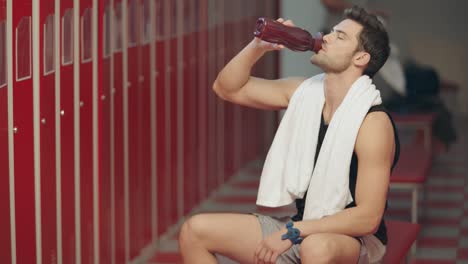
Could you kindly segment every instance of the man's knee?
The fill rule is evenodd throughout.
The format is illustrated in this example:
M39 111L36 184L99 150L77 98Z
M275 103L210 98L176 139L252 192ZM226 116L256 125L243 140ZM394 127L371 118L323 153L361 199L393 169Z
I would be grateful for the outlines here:
M194 215L184 222L182 226L180 231L179 238L180 243L195 243L200 242L203 238L204 229L206 229L206 220L205 222L206 216L204 215Z
M339 249L336 243L325 234L315 234L309 236L305 238L301 244L300 249L300 254L302 263L333 263L334 257L337 253Z

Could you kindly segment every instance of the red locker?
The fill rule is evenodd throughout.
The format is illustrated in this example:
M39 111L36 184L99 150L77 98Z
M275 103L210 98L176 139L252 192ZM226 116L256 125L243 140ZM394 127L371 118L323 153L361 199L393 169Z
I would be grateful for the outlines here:
M98 21L102 21L98 25L98 40L99 46L98 53L99 85L100 83L99 92L100 96L99 100L100 104L99 129L100 155L100 165L99 169L100 173L99 213L100 251L100 263L113 263L113 257L112 246L113 241L112 222L112 203L111 196L112 192L111 165L111 126L112 122L110 97L112 81L112 69L111 65L112 47L111 36L112 6L110 0L99 1L99 6Z
M207 12L208 2L207 0L196 0L197 5L197 12L198 16L196 20L198 21L197 35L197 47L198 61L196 73L198 77L198 88L196 92L198 99L198 136L197 140L198 144L197 161L198 171L197 169L198 179L198 201L202 200L208 196L207 188L208 158L207 148L208 142L208 125L207 118L208 114L207 109L207 105L208 93L212 91L209 86L207 81L208 75L208 16Z
M130 238L129 242L130 248L130 260L138 254L138 243L140 230L142 226L141 220L144 218L140 209L142 201L141 196L143 192L139 190L143 176L140 161L142 160L141 145L141 119L142 115L141 110L141 100L138 77L139 79L140 62L138 54L139 48L139 24L140 20L139 7L139 0L127 0L127 48L127 72L123 74L127 74L127 87L128 113L127 117L126 128L128 139L128 200L129 208L129 232ZM124 99L125 97L125 88L124 90Z
M1 0L0 5L0 146L2 146L0 150L0 175L2 175L0 182L0 211L3 212L0 221L0 234L4 234L0 238L0 259L5 261L7 263L11 262L11 243L10 202L10 194L9 185L10 181L9 164L9 150L8 135L9 131L8 122L8 85L7 71L8 67L7 56L7 33L6 10L6 2Z
M110 198L114 201L111 209L114 213L111 223L112 233L114 233L111 248L114 259L113 263L126 263L125 256L125 244L127 239L125 235L124 184L124 139L123 135L124 127L124 110L123 105L124 101L123 92L123 40L123 5L122 0L114 0L114 20L112 25L114 34L113 59L113 84L111 92L111 114L113 117L113 124L111 127L111 137L113 140L111 143L111 164L111 175L114 185L112 185L114 196Z
M141 61L140 66L139 81L140 115L139 123L140 132L139 143L141 156L140 163L142 176L139 187L136 191L140 194L140 200L135 205L138 209L142 217L140 221L140 227L138 248L140 250L152 241L152 213L153 209L152 200L152 194L153 190L152 185L152 166L154 166L152 149L153 139L152 134L151 105L152 101L151 94L153 87L151 87L152 65L152 60L151 45L154 40L154 30L152 24L152 14L151 10L154 1L150 0L141 0L140 5L140 43L139 58Z
M82 0L79 4L80 28L79 36L80 44L79 50L80 52L79 72L80 76L79 97L74 99L79 99L80 133L80 204L80 226L81 232L80 236L81 242L81 257L82 263L91 263L95 254L94 249L93 207L93 196L98 194L93 194L93 158L93 141L93 110L92 91L93 93L92 42L93 31L92 24L92 0Z
M130 260L138 255L140 251L151 238L151 135L150 106L150 75L151 71L150 62L150 58L151 26L151 22L149 1L129 0L128 5L128 99L129 110L128 114L129 156L129 182L130 216L129 221L130 233Z
M216 188L220 185L225 182L224 161L225 152L224 131L224 116L225 104L224 100L220 99L219 97L215 97L216 117L215 121L216 123L216 167L215 171L217 180ZM216 0L216 23L215 27L216 35L216 41L217 49L216 47L215 70L216 74L219 73L224 66L225 49L224 36L224 25L225 21L224 12L224 0Z
M209 88L207 92L208 96L208 146L208 169L207 190L209 194L216 188L217 182L217 176L216 172L217 164L216 141L216 96L213 91L209 89L212 85L217 75L216 60L217 45L216 44L216 0L208 0L208 80L207 84Z
M156 95L157 149L157 234L160 235L166 231L170 223L170 211L172 207L170 204L171 199L170 170L170 116L170 91L169 87L170 82L168 69L167 65L170 57L169 37L169 21L168 2L163 0L156 0L156 83Z
M243 146L241 142L242 136L242 131L241 114L242 110L240 106L236 105L234 106L233 123L233 150L234 154L233 161L233 165L234 171L239 170L241 165L241 158L242 150ZM233 47L234 47L233 56L240 52L244 45L242 38L242 31L248 31L247 29L243 29L242 25L243 13L244 15L242 1L240 2L236 4L234 9L235 17L233 33L234 34Z
M34 149L33 126L33 109L32 56L32 1L11 1L13 14L12 20L13 38L13 98L14 152L14 158L15 184L15 199L16 241L16 255L17 263L32 263L36 262L36 237L35 204Z
M224 121L224 173L226 178L230 177L234 174L233 164L234 160L233 157L234 139L233 128L234 130L233 124L234 104L230 103L224 103L224 115L223 119ZM230 61L234 55L234 26L235 6L239 4L238 2L228 1L224 1L224 6L223 10L225 19L224 25L224 29L226 33L224 36L224 45L225 49L224 58L224 65L220 67L222 67Z
M171 55L168 61L168 67L170 82L169 86L170 94L168 102L170 106L169 108L170 136L166 139L170 141L170 154L171 166L170 173L166 176L169 178L170 186L169 190L171 205L167 204L170 209L170 213L169 224L171 225L175 223L179 217L180 202L178 192L178 167L179 163L178 156L178 113L180 109L178 109L178 63L178 45L179 39L177 25L179 17L178 14L178 6L182 3L178 0L168 1L169 9L169 25L170 23L169 42L170 48L167 52Z
M42 0L40 3L40 12L39 17L40 25L39 62L40 85L39 89L40 93L40 147L41 203L42 261L45 263L50 263L56 260L57 256L56 217L57 212L56 203L56 176L55 123L55 21L55 4L53 0Z
M60 66L60 136L61 182L62 240L62 251L63 257L62 259L64 263L76 263L76 249L75 210L75 154L74 141L75 137L74 98L74 41L73 0L63 0L60 5L60 44L61 53Z
M197 132L195 128L196 125L197 111L196 105L197 101L196 95L197 85L195 70L197 43L195 37L195 33L194 29L195 23L194 18L195 4L195 0L188 0L183 2L183 33L182 37L183 45L183 60L182 64L183 74L183 112L184 119L183 123L184 127L183 130L184 142L183 146L184 150L183 153L184 157L183 161L184 171L183 178L184 208L183 213L184 215L190 212L196 202L196 188L192 188L198 183L195 165L195 140Z

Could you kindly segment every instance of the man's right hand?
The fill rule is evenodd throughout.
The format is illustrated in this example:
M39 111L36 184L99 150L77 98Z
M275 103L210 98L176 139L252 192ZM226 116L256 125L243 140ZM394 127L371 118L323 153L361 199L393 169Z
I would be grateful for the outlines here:
M253 43L254 42L256 46L256 47L266 52L271 51L277 50L281 50L285 48L285 46L264 41L257 37L254 37ZM278 18L277 21L287 26L294 27L295 27L294 23L290 20L285 20L282 18Z
M254 65L266 52L274 50L280 50L285 47L281 45L277 45L260 40L262 39L255 38L224 67L218 75L213 85L213 89L218 96L225 100L238 104L255 108L264 109L283 109L287 107L290 98L296 89L305 78L290 78L274 80L269 80L250 76L251 69ZM288 26L294 26L291 20L278 19L278 21Z

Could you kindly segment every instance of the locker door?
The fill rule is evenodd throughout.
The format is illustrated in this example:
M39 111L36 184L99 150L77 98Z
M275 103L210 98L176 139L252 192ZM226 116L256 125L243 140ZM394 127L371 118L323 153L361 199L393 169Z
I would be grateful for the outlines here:
M98 23L99 31L98 37L101 44L98 51L99 65L101 72L99 75L101 87L99 87L101 115L100 116L100 144L101 148L100 155L100 190L99 199L100 203L99 207L100 231L100 263L112 263L112 244L114 239L112 236L112 205L111 196L112 192L111 165L111 109L110 97L112 80L112 70L111 66L112 60L111 22L112 16L112 6L110 0L100 1L98 20L102 23Z
M166 175L169 179L170 185L169 191L170 190L172 205L170 209L169 225L173 224L177 221L178 215L178 210L180 207L178 197L178 160L178 117L178 109L177 98L178 94L177 90L178 86L178 42L180 41L178 38L177 21L178 23L177 8L180 3L179 0L175 0L173 1L169 1L169 22L170 26L169 41L170 48L168 52L170 55L168 62L168 70L170 78L169 88L170 92L169 100L170 112L169 110L170 133L168 139L170 142L170 159L171 165L170 174Z
M42 0L40 6L40 12L39 16L40 26L40 41L39 45L40 59L39 67L40 81L40 150L41 174L41 206L42 260L45 264L55 261L57 257L56 216L57 212L56 203L56 175L55 124L55 4L53 0Z
M137 0L130 0L128 3L128 48L128 75L129 125L128 129L129 137L129 166L130 172L129 176L130 212L129 224L130 228L130 258L132 259L139 254L139 250L145 246L144 233L151 211L149 204L151 200L151 185L150 178L151 174L150 123L150 101L149 73L151 70L149 64L149 44L152 38L143 30L146 26L150 26L150 17L148 12L145 14L143 6L143 1ZM151 230L149 227L149 235L151 235ZM146 11L150 11L149 7ZM146 1L147 5L150 3Z
M233 172L233 131L233 114L234 104L230 103L225 103L224 106L224 147L224 173L226 178L232 176ZM233 18L235 14L234 12L234 8L239 2L228 1L224 1L224 6L223 11L225 19L224 24L224 29L226 33L224 36L224 65L220 66L222 67L231 60L234 54L234 42L233 44L234 31Z
M170 81L167 66L169 57L169 40L168 35L170 27L169 26L168 2L161 0L156 0L156 91L156 110L157 114L156 118L157 126L157 197L157 234L159 235L167 231L170 221L171 200L170 183L170 118L169 101L170 97L169 82Z
M196 0L197 6L196 10L197 14L198 27L196 28L197 32L197 48L198 60L196 73L198 77L198 87L196 91L198 103L198 137L197 139L198 143L197 147L198 151L197 153L198 179L198 201L200 201L206 197L207 197L207 168L208 164L207 147L207 136L208 132L207 115L207 99L208 93L212 91L208 85L207 81L208 73L208 50L207 15L207 0Z
M9 136L8 115L9 111L8 96L8 88L7 53L7 38L6 2L1 0L0 5L0 146L2 146L0 150L0 175L2 175L0 182L0 209L3 217L0 218L0 234L5 234L0 237L0 259L6 262L11 262L11 241L10 202L10 188L9 157Z
M217 186L225 182L224 162L225 152L225 148L224 117L225 107L226 103L218 97L216 97L216 120L215 118L216 126L216 164ZM216 55L215 64L216 69L215 71L217 75L220 71L225 65L224 60L225 56L224 29L225 22L224 11L224 4L225 0L218 0L216 7Z
M245 164L248 160L248 155L250 147L248 139L249 141L248 126L250 125L249 120L250 115L249 112L250 110L247 108L242 108L242 147L243 145L242 152L242 157L241 164ZM243 7L246 11L243 16L242 27L244 30L250 26L250 18L253 10L252 3L247 0L243 1ZM243 39L245 43L249 41L250 37L248 34L244 34ZM255 67L252 71L253 75L255 71Z
M142 177L142 173L140 161L142 160L141 153L141 126L141 99L139 95L139 86L138 81L140 65L140 61L138 57L139 35L138 29L139 25L139 16L138 12L139 0L127 0L127 64L127 72L123 74L127 75L128 117L125 128L128 134L128 184L129 214L133 217L129 217L130 253L130 260L138 254L138 239L141 226L141 220L143 217L139 209L140 196L143 192L138 190Z
M128 65L127 70L128 119L127 123L128 139L128 160L129 170L128 174L129 192L129 213L132 217L129 218L130 250L130 260L139 254L139 245L141 242L141 230L143 227L144 212L141 210L143 201L142 181L144 177L142 167L142 117L142 96L139 81L142 60L140 58L141 35L139 29L141 21L141 15L139 12L140 1L136 0L127 0L127 37L127 43L128 47L127 60Z
M63 0L60 6L60 21L61 25L60 32L60 50L60 128L61 187L61 197L62 245L63 263L76 263L76 234L75 225L76 221L75 206L75 151L74 142L75 138L74 95L74 35L73 0Z
M79 52L80 56L79 69L79 98L74 98L79 100L79 110L80 142L79 148L80 152L80 206L81 250L81 259L83 263L91 263L93 260L94 251L93 206L93 196L98 195L93 193L93 134L93 128L92 124L93 116L93 109L92 92L93 94L92 41L93 32L92 23L92 0L81 0L79 4L80 24L80 31L78 35L80 42Z
M141 147L140 151L141 157L140 164L142 177L138 191L141 194L140 199L135 206L138 207L142 217L141 221L138 248L141 249L151 242L152 236L152 223L151 214L153 209L152 200L152 166L154 166L152 148L153 141L151 113L151 98L152 90L155 88L151 86L152 63L153 57L151 51L151 45L154 40L154 34L152 24L152 5L154 1L150 0L141 0L140 5L140 47L139 57L141 61L140 65L139 82L139 97L141 101L140 106L140 132L139 143Z
M208 102L207 110L208 112L208 150L208 167L207 192L209 193L215 189L217 181L216 178L216 168L217 164L216 159L217 159L216 152L216 117L215 113L216 105L216 96L209 88L207 92ZM216 32L215 27L216 19L216 0L207 0L208 18L208 79L207 86L211 87L216 77L216 52L217 48L216 43Z
M125 235L124 186L124 139L123 135L124 127L123 116L124 118L123 97L123 36L123 4L121 0L114 0L114 19L112 25L113 39L114 43L113 52L113 86L111 92L111 115L113 116L111 130L111 154L113 153L113 158L111 155L111 163L114 163L111 167L111 175L114 179L114 184L113 189L114 197L110 198L114 201L113 207L115 224L111 228L115 234L115 238L112 243L112 248L115 252L115 261L112 263L125 263L125 244L128 239Z
M195 199L196 188L193 188L197 182L194 165L194 145L195 141L193 139L196 133L195 127L194 127L197 116L195 105L197 100L195 96L196 86L196 76L194 76L195 69L194 67L196 58L195 53L197 43L194 38L194 32L193 28L194 24L193 16L194 10L194 0L188 0L183 2L183 15L181 18L183 22L183 32L182 36L183 46L182 66L183 76L183 85L182 89L183 95L183 102L184 108L183 113L183 121L184 125L183 132L184 141L183 148L184 148L183 153L184 157L182 166L184 166L183 190L184 196L184 207L183 214L188 214L194 205Z
M233 121L233 171L239 170L241 166L241 161L240 163L242 146L241 141L242 134L241 113L242 110L240 106L236 105L234 106ZM234 9L233 36L233 41L232 45L234 50L233 51L233 56L237 55L243 47L244 43L241 38L243 29L241 24L242 20L243 10L242 1L235 3Z
M37 254L36 249L36 231L34 157L33 118L33 94L32 71L32 1L11 1L13 14L12 21L13 41L13 124L15 133L13 138L14 142L14 162L15 194L16 256L17 263L35 263Z

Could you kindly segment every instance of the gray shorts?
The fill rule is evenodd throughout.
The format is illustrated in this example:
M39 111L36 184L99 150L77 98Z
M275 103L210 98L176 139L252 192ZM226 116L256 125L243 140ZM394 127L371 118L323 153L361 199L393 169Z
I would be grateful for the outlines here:
M377 264L381 263L386 250L386 246L381 243L374 235L367 235L369 236L360 237L359 239L361 243L360 256L358 264ZM255 213L251 213L257 217L259 222L261 226L262 232L262 237L264 238L273 233L285 227L285 224L292 219L288 216L282 217L281 218L277 217L267 216ZM301 263L299 251L300 245L293 245L291 248L279 256L276 263L281 264L293 264Z

